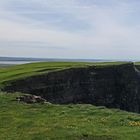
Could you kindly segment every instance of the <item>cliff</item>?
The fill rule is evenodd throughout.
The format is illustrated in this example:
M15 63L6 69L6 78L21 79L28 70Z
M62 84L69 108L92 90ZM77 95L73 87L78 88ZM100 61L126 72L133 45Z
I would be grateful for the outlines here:
M129 111L134 112L140 113L140 81L139 70L135 67L133 63L126 64L117 65L101 66L93 66L77 68L71 68L64 70L56 71L28 77L29 78L20 79L13 81L3 89L4 91L15 92L17 91L20 92L28 93L41 96L51 103L62 104L75 103L93 104L99 106L105 106L111 108L118 108Z

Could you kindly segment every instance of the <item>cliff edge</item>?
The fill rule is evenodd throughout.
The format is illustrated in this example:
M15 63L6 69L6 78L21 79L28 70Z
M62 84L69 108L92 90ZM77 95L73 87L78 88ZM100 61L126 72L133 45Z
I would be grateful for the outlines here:
M139 70L135 67L133 63L128 63L126 64L115 65L103 66L93 66L77 68L71 68L63 70L52 72L42 74L28 77L29 78L19 79L11 82L10 85L5 86L3 90L10 92L22 92L41 96L51 103L61 104L76 103L91 104L99 106L105 106L111 108L117 108L128 111L140 113L140 79Z

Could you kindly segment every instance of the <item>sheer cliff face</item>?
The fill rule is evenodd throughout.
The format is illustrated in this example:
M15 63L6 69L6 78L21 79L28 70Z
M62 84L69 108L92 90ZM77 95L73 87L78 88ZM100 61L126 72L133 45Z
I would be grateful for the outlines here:
M4 90L12 92L17 91L38 95L42 96L50 102L53 103L65 104L68 103L88 103L96 105L101 105L114 108L118 108L129 111L136 112L140 112L140 83L138 71L136 71L133 64L126 64L122 65L111 66L99 67L77 68L73 68L56 72L54 72L47 74L30 77L25 79L12 82L10 86L6 86Z

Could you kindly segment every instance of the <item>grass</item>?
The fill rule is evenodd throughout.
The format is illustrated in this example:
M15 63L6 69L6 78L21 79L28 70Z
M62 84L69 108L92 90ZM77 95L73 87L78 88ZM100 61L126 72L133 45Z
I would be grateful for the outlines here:
M10 94L0 92L0 140L54 140L138 140L140 137L140 125L135 125L131 126L130 122L140 123L140 117L138 114L130 113L116 109L108 109L104 107L96 107L92 105L71 105L63 105L41 104L31 104L19 103L15 100L17 96L22 95L19 93ZM4 67L0 68L0 86L1 86L11 81L36 75L43 74L55 71L72 68L93 66L98 67L103 67L108 66L125 64L125 62L95 63L63 62L42 62L40 63L36 63L26 64L8 67Z
M118 65L127 63L125 62L104 62L96 63L72 62L40 62L38 63L34 63L19 65L13 66L6 68L0 68L0 86L2 86L9 83L14 80L21 79L31 76L37 75L40 74L49 73L49 72L61 70L66 69L78 67L86 67L90 66L103 67L113 65Z
M62 105L40 104L31 104L19 103L14 99L21 94L18 93L12 94L0 93L0 140L26 140L24 139L31 140L138 140L140 137L140 126L130 126L129 122L132 121L140 122L140 116L137 114L130 113L116 109L108 109L104 107L97 107L90 105Z

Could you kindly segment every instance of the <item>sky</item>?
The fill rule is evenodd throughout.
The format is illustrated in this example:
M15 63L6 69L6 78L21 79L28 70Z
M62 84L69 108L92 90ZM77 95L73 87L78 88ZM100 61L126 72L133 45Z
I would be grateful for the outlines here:
M140 0L0 0L0 56L19 57L27 57L50 58L67 58L98 59L131 59L140 60Z

